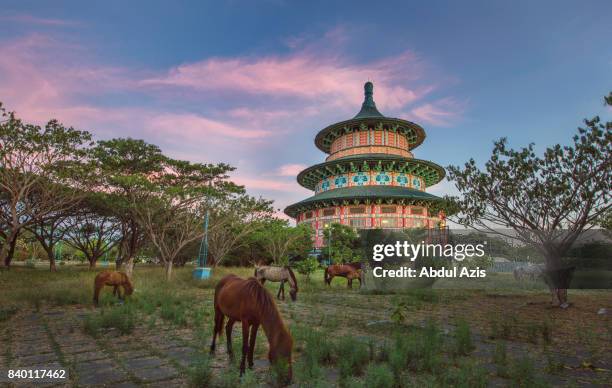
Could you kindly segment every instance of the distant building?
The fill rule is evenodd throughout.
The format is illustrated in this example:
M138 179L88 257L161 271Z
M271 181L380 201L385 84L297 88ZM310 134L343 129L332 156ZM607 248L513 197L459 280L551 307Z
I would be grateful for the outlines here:
M324 229L332 223L339 223L359 229L381 228L385 229L430 228L445 226L443 215L430 213L427 206L440 198L426 192L426 188L440 182L445 175L445 169L432 162L414 158L411 151L421 144L426 137L424 129L417 124L403 119L385 117L377 109L373 99L373 83L367 82L364 87L365 99L359 113L351 119L333 124L320 131L315 139L316 147L329 154L325 162L310 167L299 173L297 179L299 184L315 192L314 196L286 207L285 213L296 220L298 224L309 223L315 231L315 247L321 247L324 242Z

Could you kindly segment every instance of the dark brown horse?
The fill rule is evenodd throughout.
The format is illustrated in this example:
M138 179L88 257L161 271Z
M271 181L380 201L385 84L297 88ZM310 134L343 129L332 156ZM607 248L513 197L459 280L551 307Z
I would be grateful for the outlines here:
M347 287L352 289L352 282L354 279L358 279L361 287L361 263L357 262L356 263L334 264L326 267L324 275L324 280L327 285L330 286L332 281L335 276L338 276L347 278Z
M134 288L128 276L124 272L110 271L102 271L95 277L94 286L94 296L93 300L95 305L98 305L100 290L106 285L114 287L113 291L113 295L117 296L121 300L123 299L121 293L121 286L123 289L125 295L132 295Z
M214 302L215 313L213 338L210 349L211 354L215 349L216 337L221 334L225 317L229 317L226 327L227 352L233 358L231 335L234 323L238 321L242 322L242 332L243 342L240 369L241 376L245 369L245 357L248 357L248 367L253 368L253 357L258 327L262 326L269 343L269 349L268 358L271 364L275 364L279 362L286 362L288 367L287 383L292 379L291 358L293 340L283 321L272 296L256 278L243 279L234 275L228 275L220 280L215 289Z

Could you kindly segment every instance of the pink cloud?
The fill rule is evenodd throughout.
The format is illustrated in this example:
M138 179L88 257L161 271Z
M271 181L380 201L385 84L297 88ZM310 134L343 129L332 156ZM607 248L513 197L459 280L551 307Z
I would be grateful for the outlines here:
M457 120L460 118L465 108L465 104L450 98L444 98L433 102L421 105L416 107L406 114L406 116L417 121L437 126L450 126Z
M307 166L303 164L286 164L281 166L280 166L278 170L277 171L277 175L280 176L289 176L294 177L298 175L298 173L305 169Z
M158 87L178 87L201 91L230 91L253 95L269 95L275 97L291 97L316 101L320 105L342 106L354 108L358 107L363 97L362 84L371 78L376 84L376 101L384 108L397 109L420 99L434 89L434 85L418 86L406 85L406 81L415 81L421 78L423 65L416 55L408 51L392 58L388 58L364 64L352 64L346 57L337 55L321 55L304 49L285 56L246 57L232 58L213 58L174 67L164 74L140 81L143 86Z
M149 122L148 128L152 131L160 131L166 135L171 136L175 136L188 137L192 138L210 135L241 139L256 139L270 135L270 131L259 129L244 129L240 127L217 121L196 114L167 113L153 116Z
M73 21L61 19L48 18L44 18L38 17L28 14L12 14L10 15L1 15L0 18L1 21L21 23L30 24L40 25L55 26L72 26L79 25L80 23Z

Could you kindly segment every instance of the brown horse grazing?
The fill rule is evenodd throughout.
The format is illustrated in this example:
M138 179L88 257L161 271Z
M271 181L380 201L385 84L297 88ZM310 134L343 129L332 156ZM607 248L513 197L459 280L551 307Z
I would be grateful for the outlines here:
M291 358L293 340L283 321L272 296L255 278L243 279L235 275L228 275L220 280L215 289L214 302L215 313L214 322L214 331L210 349L211 355L215 350L216 337L221 334L225 316L229 317L226 325L227 353L233 358L231 335L234 323L239 320L242 324L242 335L243 339L242 356L240 366L240 375L245 372L245 358L248 354L248 367L253 368L253 356L258 328L261 324L269 343L268 359L272 365L283 361L288 363L288 374L286 383L290 382L292 377Z
M102 271L95 277L94 286L94 296L93 300L95 305L97 306L99 301L99 295L102 288L106 285L114 287L113 291L113 295L118 296L119 300L123 300L120 287L123 287L125 295L131 295L134 290L133 286L128 276L124 272L110 271Z
M333 264L325 268L324 279L325 283L329 286L331 285L331 282L335 276L338 276L347 278L347 287L352 289L352 283L353 279L358 279L361 287L361 263L348 263L344 264Z

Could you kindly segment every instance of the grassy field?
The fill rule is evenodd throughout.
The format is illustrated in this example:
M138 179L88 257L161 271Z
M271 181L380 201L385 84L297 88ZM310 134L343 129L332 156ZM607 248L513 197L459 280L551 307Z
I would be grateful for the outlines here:
M321 270L309 281L299 276L300 291L297 302L277 302L294 338L294 381L298 386L387 387L429 386L485 386L492 382L510 386L528 386L602 384L610 381L609 345L612 339L609 315L597 313L600 308L612 308L612 293L608 291L570 291L572 306L566 310L548 308L549 296L545 291L529 289L510 291L493 287L486 290L458 290L441 288L409 290L385 294L371 290L347 289L345 279L336 279L330 288L324 285ZM216 268L212 280L192 281L190 268L179 268L170 282L164 281L162 268L138 266L134 276L136 291L123 306L113 299L109 287L102 295L100 308L94 309L91 302L94 272L78 266L64 266L55 274L42 269L16 268L0 273L0 328L7 339L22 313L52 308L56 310L77 311L82 320L78 328L94 341L105 347L103 339L112 336L131 340L158 337L180 341L198 351L190 365L180 367L182 381L197 386L233 386L274 385L274 372L262 361L240 381L237 375L237 366L230 364L222 348L212 359L206 355L212 331L214 285L223 276L231 272L244 277L252 275L252 268ZM259 332L255 359L265 361L267 352L265 336ZM234 348L238 355L241 342L240 330L234 329ZM266 287L275 294L278 285L266 282ZM495 274L502 285L506 275ZM133 377L133 382L140 383L139 377ZM496 282L494 275L486 281Z

